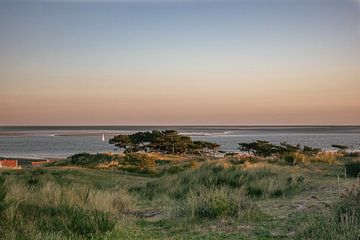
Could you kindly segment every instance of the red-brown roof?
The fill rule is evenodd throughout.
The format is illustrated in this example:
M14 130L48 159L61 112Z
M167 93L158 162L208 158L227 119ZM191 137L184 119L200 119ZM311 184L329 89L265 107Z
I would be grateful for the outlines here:
M8 160L4 159L6 160L0 160L0 165L3 167L18 167L18 163L17 160Z

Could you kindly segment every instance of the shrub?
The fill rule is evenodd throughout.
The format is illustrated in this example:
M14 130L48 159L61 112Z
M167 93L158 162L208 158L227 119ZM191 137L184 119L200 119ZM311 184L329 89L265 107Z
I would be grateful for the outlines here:
M236 190L225 187L221 187L219 188L202 188L195 192L191 191L178 209L176 209L175 214L196 219L206 219L229 218L239 219L248 221L257 219L260 215L260 211L255 204L251 203L244 193L238 189Z
M337 153L331 152L321 152L315 155L315 156L310 158L310 161L313 162L327 163L329 164L334 163L336 162L336 158L338 155Z
M273 144L267 141L257 140L258 141L247 143L239 143L239 150L246 152L252 153L256 156L265 157L265 158L275 156L280 156L292 153L301 153L309 156L313 156L321 152L321 148L314 148L307 146L302 147L301 149L300 144L294 145L288 144L287 142L283 142L279 145Z
M305 162L308 157L305 155L301 153L297 152L292 152L294 153L289 153L283 156L283 157L285 161L286 162L291 165L295 165L301 162Z
M336 148L340 150L341 151L347 151L345 150L349 149L349 147L344 145L334 144L330 146L334 147L332 148Z
M348 176L353 177L359 177L360 175L360 161L352 161L345 164L346 171Z
M133 165L143 169L155 169L156 163L155 159L154 158L141 153L127 153L125 157L124 164L129 165Z
M360 151L354 151L350 152L347 152L343 155L346 157L360 157Z
M117 155L101 154L80 153L73 155L64 160L55 162L48 165L52 165L63 166L72 165L92 168L97 166L100 164L109 163L113 161L118 161L120 160L118 156Z

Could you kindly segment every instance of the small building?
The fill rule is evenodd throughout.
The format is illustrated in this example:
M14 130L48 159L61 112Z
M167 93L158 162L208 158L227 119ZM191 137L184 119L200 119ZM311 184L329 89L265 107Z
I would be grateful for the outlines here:
M0 168L11 169L21 169L21 167L22 166L18 165L18 160L14 160L2 159L4 160L0 160Z
M31 162L31 164L33 167L36 166L40 166L46 163L56 162L53 160L48 160L48 159L44 161L35 161Z

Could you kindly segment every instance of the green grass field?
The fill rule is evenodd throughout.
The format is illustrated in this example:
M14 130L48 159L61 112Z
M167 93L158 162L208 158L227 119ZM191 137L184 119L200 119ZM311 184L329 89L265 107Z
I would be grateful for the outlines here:
M358 158L337 157L335 161L306 162L295 165L289 165L281 161L259 159L213 158L208 159L187 157L183 159L169 156L152 156L149 164L142 156L139 160L135 159L118 160L123 163L105 169L96 167L92 159L91 168L86 168L86 158L80 167L69 164L57 164L35 169L13 170L1 171L0 186L0 238L5 239L351 239L358 240L360 236L360 183L358 178L345 175L345 163L359 161Z

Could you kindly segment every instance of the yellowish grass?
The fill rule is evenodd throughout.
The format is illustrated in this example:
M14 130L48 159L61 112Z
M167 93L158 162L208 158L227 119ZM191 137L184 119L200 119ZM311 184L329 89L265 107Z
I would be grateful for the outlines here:
M7 201L15 202L15 206L23 202L31 204L59 206L63 204L90 210L96 210L109 213L116 215L125 210L134 206L136 199L132 196L124 189L117 189L112 191L91 189L84 185L77 185L63 186L51 181L47 182L43 185L32 189L26 186L24 183L17 181L13 178L8 178L6 181L7 186L11 186L8 190L7 197Z

